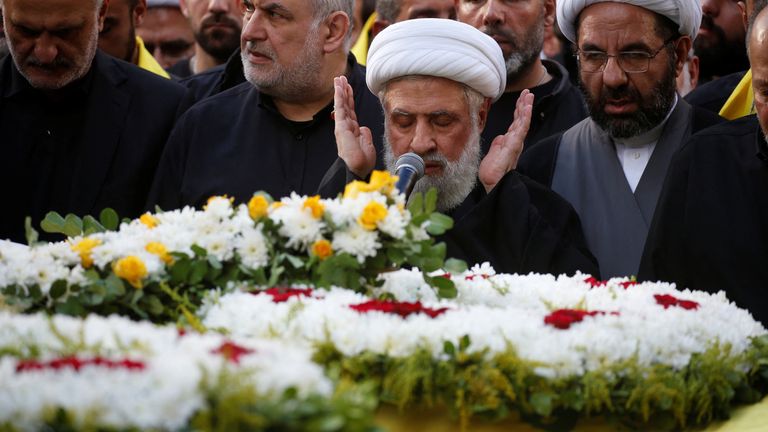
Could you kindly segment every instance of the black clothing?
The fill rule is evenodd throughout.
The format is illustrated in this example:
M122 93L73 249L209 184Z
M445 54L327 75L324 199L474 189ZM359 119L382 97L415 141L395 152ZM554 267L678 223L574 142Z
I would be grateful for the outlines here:
M768 297L765 292L768 275L768 148L755 115L716 126L691 137L678 154L671 166L649 234L639 274L640 280L663 280L677 283L679 287L714 292L725 290L728 298L740 307L748 309L756 319L768 326Z
M545 138L562 131L566 130L588 116L588 112L581 92L570 82L567 71L559 64L553 61L545 60L542 61L548 72L553 78L549 82L530 90L535 95L530 128L525 140L524 153L532 146ZM482 147L483 155L487 153L493 140L498 136L506 133L513 120L516 103L521 92L504 93L500 99L491 105L486 126L482 133Z
M185 79L180 80L179 83L187 87L193 95L195 101L199 101L207 97L217 94L242 83L246 82L239 48L228 60L225 64L214 67L199 74L193 75Z
M482 186L478 186L458 208L447 214L455 219L454 228L442 237L448 247L448 256L465 260L470 265L488 261L497 272L526 274L530 272L573 275L577 271L600 277L597 261L587 247L579 218L572 206L557 194L522 175L513 171L505 176L487 196Z
M517 171L544 185L551 187L554 173L556 166L557 157L563 133L558 133L534 145L530 151L522 154L517 167ZM694 134L701 130L723 122L725 119L709 111L693 106L690 122L691 126L691 134Z
M48 211L96 215L107 206L115 209L120 216L135 217L142 211L156 166L168 135L177 117L189 104L186 90L178 85L135 66L98 52L88 73L84 78L49 96L31 87L17 70L10 55L0 65L0 153L0 192L9 204L0 214L0 238L24 242L24 217L31 216L34 227L38 225Z
M479 183L466 199L456 208L446 213L454 219L454 227L439 239L447 244L447 256L464 260L470 265L489 262L497 272L526 274L532 272L559 274L573 274L578 271L600 277L597 262L587 247L578 216L572 206L554 192L513 171L507 174L488 195ZM359 179L346 168L342 160L338 159L328 172L321 185L319 193L324 197L334 197L343 191L346 182Z
M240 202L246 202L257 191L263 190L278 199L294 191L300 194L315 194L323 176L338 156L334 133L334 123L331 117L332 102L317 113L312 121L305 124L287 121L277 110L271 97L261 93L249 83L244 83L233 88L199 102L182 117L173 131L163 154L148 203L150 208L156 204L165 209L174 209L187 205L202 206L210 196L227 194ZM358 122L372 130L375 145L381 150L383 131L383 115L377 98L366 88L364 70L350 55L347 62L349 82L353 89Z
M190 77L194 74L191 68L191 59L182 59L165 70L176 79L182 79Z
M746 73L746 71L742 71L730 74L698 86L683 98L690 104L718 114L727 100L733 92Z

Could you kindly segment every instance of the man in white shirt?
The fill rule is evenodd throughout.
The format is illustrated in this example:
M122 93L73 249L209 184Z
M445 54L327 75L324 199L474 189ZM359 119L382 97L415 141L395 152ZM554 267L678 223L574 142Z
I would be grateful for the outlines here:
M562 0L557 3L558 22L565 36L577 45L579 76L590 116L565 132L549 138L532 147L521 158L518 170L555 190L574 206L581 219L589 248L597 258L603 277L628 276L637 274L648 231L671 158L682 143L697 130L721 121L717 116L693 108L676 94L676 77L680 74L700 24L702 11L699 0Z

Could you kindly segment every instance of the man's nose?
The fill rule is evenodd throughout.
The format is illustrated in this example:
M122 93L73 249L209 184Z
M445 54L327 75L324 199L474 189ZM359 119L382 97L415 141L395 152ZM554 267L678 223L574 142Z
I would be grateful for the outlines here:
M45 64L52 63L56 58L58 54L58 49L54 40L47 33L43 33L35 42L34 54L37 60Z
M606 87L613 88L617 88L625 85L628 81L627 73L622 69L618 62L618 57L609 57L602 72L603 78L603 83Z
M411 151L421 156L425 155L434 150L437 146L434 134L432 128L425 122L421 122L416 125L416 128L411 141Z

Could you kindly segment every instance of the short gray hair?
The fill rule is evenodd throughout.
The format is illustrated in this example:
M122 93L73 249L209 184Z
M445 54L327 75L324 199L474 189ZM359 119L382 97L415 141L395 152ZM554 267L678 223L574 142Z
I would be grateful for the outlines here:
M356 0L314 0L314 23L316 27L318 25L324 20L332 14L338 11L344 12L349 19L350 24L345 43L345 50L348 50L351 43L351 38L353 30L354 2Z
M400 13L401 7L401 0L376 0L376 12L381 20L386 21L390 23L394 23Z

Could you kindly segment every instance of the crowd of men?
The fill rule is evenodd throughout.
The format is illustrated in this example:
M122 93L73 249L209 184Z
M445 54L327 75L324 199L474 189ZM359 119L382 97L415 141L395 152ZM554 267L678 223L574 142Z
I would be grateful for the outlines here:
M413 151L426 161L426 175L416 184L416 191L438 188L438 208L455 219L455 228L443 237L450 254L472 263L487 261L502 272L587 273L604 277L636 276L642 280L667 280L696 290L726 291L728 297L768 325L768 296L763 296L768 250L768 14L765 0L417 0L149 0L0 0L0 148L0 187L7 203L0 215L0 238L23 243L25 217L38 223L48 211L86 215L110 207L131 218L147 210L202 206L211 195L227 195L242 203L259 189L279 198L293 192L334 196L352 179L366 179L374 169L391 169L400 155Z

